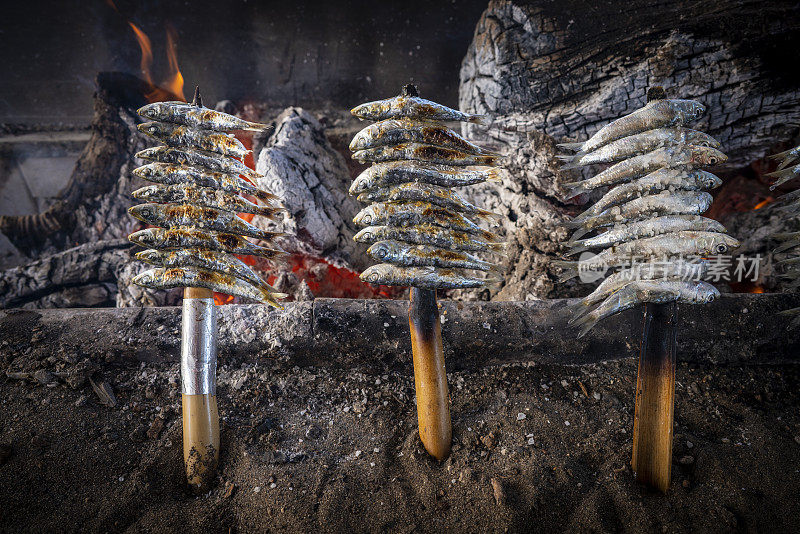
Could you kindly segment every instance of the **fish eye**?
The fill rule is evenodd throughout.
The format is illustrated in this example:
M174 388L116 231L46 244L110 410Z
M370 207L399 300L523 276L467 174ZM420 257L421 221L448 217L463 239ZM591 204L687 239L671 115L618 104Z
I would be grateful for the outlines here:
M709 294L706 299L707 300L705 301L709 303L714 301L715 299L715 298L714 294Z
M369 214L365 214L362 218L362 222L366 224L370 224L372 219L371 215Z
M719 254L723 254L727 252L728 248L726 244L722 243L719 243L715 248L716 253Z
M377 254L382 259L386 257L388 252L384 247L382 247L378 249Z
M368 277L370 282L373 283L377 282L379 278L379 274L377 273L373 273Z
M710 165L715 165L717 162L718 161L716 157L714 156L709 157L709 161L708 159Z

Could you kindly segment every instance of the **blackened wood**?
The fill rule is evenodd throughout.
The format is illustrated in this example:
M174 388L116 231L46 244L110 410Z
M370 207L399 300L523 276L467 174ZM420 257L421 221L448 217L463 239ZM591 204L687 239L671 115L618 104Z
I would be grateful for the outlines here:
M643 307L642 331L636 391L632 457L632 466L638 481L664 492L669 488L671 471L676 360L678 307L676 303L662 304L647 303Z

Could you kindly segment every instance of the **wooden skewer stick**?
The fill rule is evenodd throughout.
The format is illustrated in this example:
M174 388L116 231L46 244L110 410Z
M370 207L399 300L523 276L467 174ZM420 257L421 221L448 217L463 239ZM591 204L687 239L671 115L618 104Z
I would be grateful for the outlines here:
M206 492L215 476L219 458L220 436L216 392L217 325L213 290L186 287L184 291L182 323L182 348L181 363L182 385L183 447L187 482L195 492ZM199 87L196 87L192 104L202 106Z
M450 455L452 435L448 390L441 332L441 325L435 290L425 290L412 287L410 291L409 324L411 333L419 432L421 440L426 450L440 462Z
M676 358L677 303L661 304L646 303L644 307L642 336L637 379L633 439L632 467L636 475L636 480L664 492L668 490L671 476Z
M646 303L643 309L643 323L636 389L632 457L631 464L638 482L651 486L663 492L668 490L671 476L675 382L677 303L659 304ZM663 87L655 86L647 91L647 101L666 99Z

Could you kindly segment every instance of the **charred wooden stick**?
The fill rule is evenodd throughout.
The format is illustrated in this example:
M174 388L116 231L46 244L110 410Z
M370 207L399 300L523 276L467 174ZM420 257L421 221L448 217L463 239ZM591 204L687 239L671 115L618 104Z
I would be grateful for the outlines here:
M448 390L441 332L441 325L435 290L425 290L417 288L410 288L409 324L411 333L419 432L421 440L426 450L440 462L450 455L452 435Z
M636 475L636 480L664 492L668 490L671 473L676 357L676 339L677 303L657 304L648 303L644 305L642 333L636 392L633 438L632 467Z
M216 393L217 323L212 290L197 288L185 288L183 303L181 367L182 387L183 447L187 481L194 491L203 492L207 490L215 475L219 456L220 437Z

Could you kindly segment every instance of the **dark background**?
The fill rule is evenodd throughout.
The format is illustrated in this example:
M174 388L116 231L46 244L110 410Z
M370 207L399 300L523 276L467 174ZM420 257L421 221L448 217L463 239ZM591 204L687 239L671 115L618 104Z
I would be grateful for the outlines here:
M328 104L349 108L365 100L393 96L407 81L417 82L424 96L456 106L460 65L487 0L390 2L386 1L219 1L201 0L169 2L115 0L117 11L104 0L22 0L4 5L0 25L0 123L89 123L96 72L114 69L138 75L141 53L127 19L141 28L153 42L153 78L157 83L167 78L166 25L171 24L178 34L178 59L188 93L195 84L200 84L209 103L227 98L239 102L250 99L280 106L293 105L316 106Z

